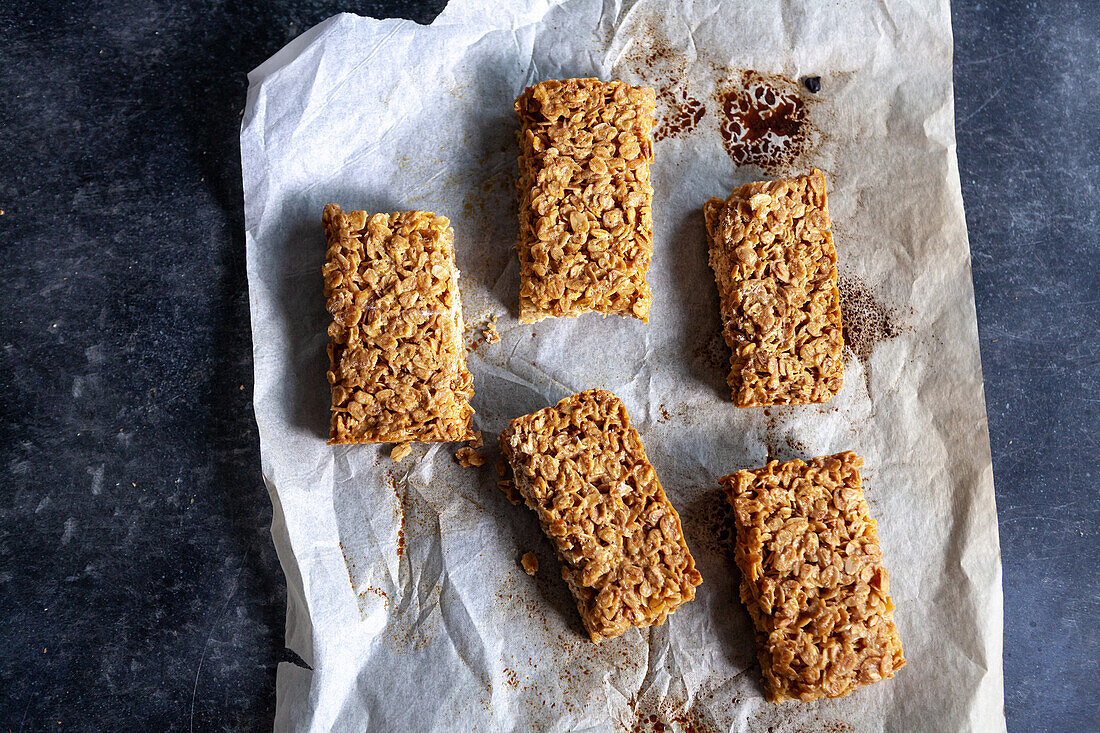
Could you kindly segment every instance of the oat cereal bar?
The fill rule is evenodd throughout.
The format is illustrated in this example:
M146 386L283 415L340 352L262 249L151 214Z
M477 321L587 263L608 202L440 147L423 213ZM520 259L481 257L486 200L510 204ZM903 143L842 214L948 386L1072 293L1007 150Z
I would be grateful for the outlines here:
M883 563L875 524L861 489L860 470L862 459L850 451L805 462L798 460L780 464L774 460L762 469L739 471L720 480L734 509L736 532L735 559L742 575L740 595L753 620L767 699L772 702L842 697L863 686L892 676L905 662L888 591L888 575Z
M515 485L528 506L535 511L562 564L562 575L575 597L584 626L594 642L619 635L631 627L659 625L681 604L692 599L701 578L684 538L678 513L670 504L621 401L609 391L589 390L562 400L557 405L514 420L500 437L503 452L513 469Z
M826 402L840 390L843 380L843 344L837 275L837 256L831 233L824 175L815 168L810 174L786 180L750 183L735 189L725 201L714 197L703 206L712 266L720 297L724 339L732 351L729 383L736 406L747 407Z
M589 311L648 319L652 294L645 277L652 258L652 190L649 173L656 97L653 89L591 79L549 80L527 89L514 103L519 119L519 209L520 229L517 246L521 270L520 321L528 324L551 316L575 316Z
M328 330L331 341L328 346L332 409L329 444L418 441L458 441L472 438L471 415L472 377L466 367L458 273L454 263L453 232L446 217L418 211L368 216L364 211L344 212L331 203L323 210L323 224L327 243L326 262L323 269L327 308L333 319Z

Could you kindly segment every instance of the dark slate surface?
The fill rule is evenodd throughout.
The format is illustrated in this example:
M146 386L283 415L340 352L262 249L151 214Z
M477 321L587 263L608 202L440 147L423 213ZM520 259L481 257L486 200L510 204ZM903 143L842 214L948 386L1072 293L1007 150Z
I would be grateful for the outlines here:
M340 10L431 21L443 2L230 2L217 0L9 3L0 4L0 347L0 465L8 482L0 495L0 730L263 729L271 727L276 663L294 656L282 648L285 584L267 531L272 511L259 474L256 430L250 404L251 373L237 133L248 71L304 29ZM954 9L959 157L970 232L1004 558L1006 707L1011 730L1095 730L1100 722L1100 634L1097 468L1100 181L1100 3L959 2Z
M1100 406L1100 214L1100 2L957 3L954 9L956 120L959 162L969 231L998 508L1004 579L1006 708L1010 730L1100 730L1100 551L1097 543L1100 526L1100 464L1097 459Z

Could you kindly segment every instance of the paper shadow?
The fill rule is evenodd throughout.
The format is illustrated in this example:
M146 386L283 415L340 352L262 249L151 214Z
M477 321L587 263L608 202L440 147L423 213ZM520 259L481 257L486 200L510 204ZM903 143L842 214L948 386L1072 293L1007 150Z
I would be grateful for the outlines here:
M723 399L728 399L730 392L726 379L729 371L729 350L723 339L718 294L709 261L708 248L702 210L697 209L690 212L678 225L671 237L674 244L672 254L676 259L676 265L671 267L673 285L678 291L675 298L693 317L689 327L682 329L680 353L685 355L690 373L713 390Z
M510 315L518 319L519 275L515 249L518 227L516 179L518 172L516 138L518 119L512 111L513 97L517 94L503 70L485 68L465 94L478 99L497 100L494 108L500 111L487 117L485 107L469 108L461 124L470 153L465 159L458 178L462 186L460 211L442 213L450 217L455 228L456 261L464 280L473 280L492 293L507 307ZM468 320L478 314L467 313Z
M569 638L563 638L562 641L588 642L589 636L581 621L575 600L561 574L561 562L557 557L550 541L542 530L535 512L523 504L513 506L496 484L498 477L493 469L481 471L486 508L493 514L503 518L512 524L517 544L518 556L528 552L534 552L539 562L539 568L528 584L523 582L521 592L529 593L531 583L544 604L550 607L563 621L569 632ZM512 473L508 469L505 478L512 480Z
M714 615L710 625L721 632L714 636L724 655L735 668L746 671L756 663L754 630L751 618L740 600L741 574L734 560L735 529L733 508L728 503L722 490L716 486L713 490L703 491L695 500L684 507L681 513L683 531L697 566L704 578L704 584L696 592L718 593L721 602L711 604ZM758 674L755 683L762 696L763 690Z

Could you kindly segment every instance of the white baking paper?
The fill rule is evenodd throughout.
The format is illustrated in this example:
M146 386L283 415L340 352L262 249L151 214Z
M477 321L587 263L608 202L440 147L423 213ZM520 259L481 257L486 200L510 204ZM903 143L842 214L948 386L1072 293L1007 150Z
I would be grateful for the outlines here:
M242 136L248 274L255 358L255 403L264 475L274 506L273 535L289 586L286 643L311 669L284 662L278 670L276 728L324 731L668 730L701 731L1003 730L1001 577L994 496L968 249L955 149L949 7L946 0L654 1L536 0L497 3L454 0L432 25L339 15L308 31L251 73ZM452 220L470 341L494 314L503 340L470 350L477 422L491 451L507 421L588 387L610 388L624 400L672 503L677 507L705 583L665 624L593 646L584 635L555 558L531 511L505 501L492 466L462 469L452 456L457 445L418 446L400 465L388 460L389 446L326 446L329 411L320 214L327 202L369 211L428 209ZM717 477L766 462L850 450L864 456L866 493L878 525L908 664L893 678L840 700L774 706L763 701L749 617L739 601ZM619 79L658 87L663 129L655 146L652 321L595 316L517 324L515 96L540 79L585 76ZM729 354L720 337L717 294L707 260L701 204L743 182L808 170L815 165L827 173L850 342L843 391L826 406L735 409L724 384ZM803 103L799 143L780 161L739 157L722 136L739 133L726 115L731 97L763 80ZM539 556L541 570L529 578L517 562L527 550ZM785 142L765 131L761 149ZM798 80L820 76L816 95Z

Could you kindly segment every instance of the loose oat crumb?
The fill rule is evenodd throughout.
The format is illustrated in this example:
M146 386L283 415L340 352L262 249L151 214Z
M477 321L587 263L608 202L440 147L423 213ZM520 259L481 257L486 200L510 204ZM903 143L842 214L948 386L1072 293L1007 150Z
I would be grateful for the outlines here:
M406 442L404 443L400 443L394 446L390 453L391 459L398 463L412 452L411 443Z
M490 323L487 328L483 330L482 335L485 342L490 344L494 344L500 342L501 338L500 334L496 331L494 323Z
M463 467L478 467L482 466L487 462L487 458L468 446L456 450L455 456Z
M536 556L533 552L526 552L521 559L521 564L524 570L528 575L533 576L538 572L539 566L538 560Z
M481 431L474 431L474 437L469 440L468 443L469 447L476 449L483 447L483 437Z
M499 476L503 477L506 475L508 466L506 462L502 459L500 459L494 464L494 468Z
M509 502L513 505L519 505L523 503L523 499L522 496L516 488L512 480L501 480L497 482L498 488L504 493Z

